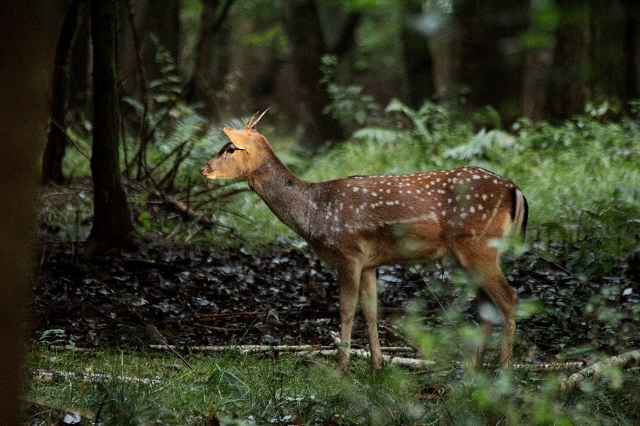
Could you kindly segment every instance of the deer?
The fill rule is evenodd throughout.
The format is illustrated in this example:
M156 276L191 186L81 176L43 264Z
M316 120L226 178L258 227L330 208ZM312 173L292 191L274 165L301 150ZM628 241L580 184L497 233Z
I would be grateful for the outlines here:
M377 327L377 298L376 267L383 265L442 259L451 259L461 266L477 282L476 299L480 307L480 339L471 354L471 367L482 365L487 341L494 329L494 325L502 320L502 336L499 364L504 369L511 368L516 325L515 314L517 295L501 273L499 245L514 236L525 237L529 206L521 190L509 180L482 168L470 166L441 171L430 171L404 175L352 176L321 182L308 182L294 175L276 155L265 137L256 131L256 127L266 111L254 114L243 129L224 127L223 131L229 140L212 159L202 167L202 175L209 179L246 179L250 188L262 199L277 218L304 239L321 260L337 269L341 331L337 359L339 370L347 372L349 368L352 327L358 301L367 326L372 372L381 371L383 361ZM484 316L482 306L492 306L492 313Z

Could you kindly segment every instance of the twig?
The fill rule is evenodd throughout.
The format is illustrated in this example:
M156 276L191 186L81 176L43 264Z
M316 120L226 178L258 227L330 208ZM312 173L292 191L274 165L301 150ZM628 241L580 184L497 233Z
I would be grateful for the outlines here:
M514 364L512 368L515 370L535 371L555 371L576 370L582 367L585 363L581 361L574 362L546 363L528 363ZM484 364L485 367L493 368L497 368L499 366L492 364Z
M305 317L322 318L335 318L339 317L339 310L333 310L301 309L303 310L297 310L275 311L272 313L285 316L299 316L304 315ZM230 317L245 316L251 316L264 315L268 313L267 311L244 311L240 312L219 313L205 314L199 314L195 315L195 318L201 320L213 320ZM384 314L402 312L404 312L404 308L382 308L378 311Z
M414 368L429 368L435 365L435 361L412 358L398 357L387 355L383 355L382 358L387 364L407 366ZM339 350L340 349L324 349L326 350L306 351L301 351L296 353L297 355L304 356L320 355L325 356L336 356ZM359 357L369 358L371 355L369 351L362 349L350 349L350 354Z
M330 346L312 345L231 345L209 346L194 346L190 347L169 345L170 346L158 345L150 345L150 349L161 350L167 348L178 350L188 350L191 352L219 352L234 351L242 353L280 352L290 352L313 351L332 349ZM413 348L403 347L381 347L382 352L413 352Z
M574 276L575 274L561 265L554 261L546 258L541 255L538 257L543 260L548 263L548 264L557 268L569 275Z
M197 319L213 319L230 317L243 316L253 316L267 313L266 312L254 311L245 311L243 312L230 313L210 314L196 314L194 317Z
M573 374L567 379L560 383L560 389L563 391L571 391L582 381L589 377L597 378L605 369L611 366L620 366L622 367L632 362L636 362L640 361L640 350L635 350L611 357L603 361L597 362Z
M202 327L206 329L216 331L220 331L226 333L236 333L244 331L244 329L239 328L223 327L211 326L203 324L199 324L199 327Z
M126 182L130 184L130 186L136 185L151 194L163 203L172 208L188 219L195 221L195 222L208 228L212 227L217 225L207 216L197 212L190 208L181 201L174 199L163 192L150 175L148 179L152 182L153 188L146 187L140 182L130 179Z
M34 369L28 369L27 371L36 378L42 380L50 380L56 377L67 378L76 378L87 381L96 381L101 382L115 380L144 384L153 384L158 385L162 383L162 381L158 379L143 378L124 376L113 376L105 374L64 371L56 370Z
M381 325L380 328L386 331L392 335L393 336L401 340L408 346L414 350L419 353L420 349L416 346L405 336L401 334L397 331L391 327L385 325Z
M178 357L182 360L182 361L194 374L197 380L201 380L198 374L195 370L189 363L186 359L170 346L167 341L160 333L155 326L151 324L147 324L146 327L147 332L152 338L154 340L160 343L174 353Z
M70 143L77 149L80 154L90 161L91 157L82 150L78 145L68 134L65 129L64 130L60 123L53 119L50 119L51 123L59 129L65 136Z
M183 350L187 349L192 352L221 352L234 351L242 353L280 352L312 351L321 349L324 347L317 345L254 345L208 346L193 346L189 347L185 346L179 346L169 345L165 346L159 345L150 345L150 349L164 349L165 347L171 350Z

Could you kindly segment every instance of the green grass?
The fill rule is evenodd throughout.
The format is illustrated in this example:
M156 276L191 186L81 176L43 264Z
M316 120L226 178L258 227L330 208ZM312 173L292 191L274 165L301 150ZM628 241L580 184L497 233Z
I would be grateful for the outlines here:
M201 377L198 381L187 367L175 368L181 362L171 355L155 353L103 351L92 354L41 350L30 353L28 367L79 372L105 373L114 378L107 381L85 381L78 378L28 381L28 395L31 400L39 400L99 417L105 424L127 425L146 424L211 424L212 419L219 419L231 424L334 424L342 425L473 424L605 424L631 424L639 419L640 383L635 375L613 370L601 380L584 382L581 392L567 394L559 392L557 386L560 373L537 374L524 372L497 375L493 373L468 374L461 380L449 378L443 372L417 372L388 365L379 375L370 375L368 360L354 360L350 374L344 377L337 374L333 361L320 358L307 358L289 354L243 355L232 352L219 356L189 355L188 360ZM123 381L119 377L158 378L161 384L140 384ZM32 415L33 420L53 419L54 414L41 411Z
M309 160L301 159L290 153L293 138L265 125L264 130L275 150L297 175L311 181L322 181L357 174L397 174L446 169L471 164L487 168L512 180L523 190L530 204L530 236L539 241L577 241L583 234L592 234L593 228L580 229L586 215L595 215L616 222L605 210L612 207L623 210L637 219L640 214L640 121L635 117L625 118L617 122L605 122L600 114L580 116L557 125L546 123L533 124L521 119L509 132L476 130L471 123L458 122L444 109L427 103L417 112L394 100L387 108L381 127L359 129L353 138ZM216 245L235 245L254 246L272 243L283 237L296 236L275 217L255 194L248 192L229 198L214 199L219 184L205 181L200 174L200 168L227 140L221 129L216 127L206 128L205 122L188 108L174 127L164 128L147 152L147 169L154 169L154 182L160 182L172 169L177 158L165 156L185 140L192 141L188 156L181 160L172 190L172 196L185 200L186 187L192 195L204 190L202 196L190 196L190 206L202 204L198 211L223 226L211 232L200 232L188 227L177 236ZM144 213L154 207L146 204L152 197L143 188L153 186L148 182L142 185L130 185L129 189L140 232L164 237L180 224L179 218L163 213ZM69 148L65 160L65 172L72 177L88 176L88 161L74 148ZM90 210L84 205L75 209L69 207L59 212L59 217L48 217L47 222L71 223L78 218L90 226ZM87 135L91 125L85 123L70 131L77 147L85 152L91 151ZM125 158L131 161L139 147L129 139ZM613 224L622 234L633 235L628 225L618 222ZM230 125L241 126L244 120L235 120ZM69 237L78 232L73 228L66 231ZM243 187L241 182L230 188Z
M375 377L368 374L368 361L354 362L354 374L345 379L338 375L332 362L319 358L310 360L295 355L265 356L241 355L234 353L211 357L191 355L187 358L201 377L198 381L187 367L176 370L175 365L180 360L168 355L133 352L116 352L102 351L91 355L68 352L38 351L30 355L29 367L70 371L97 372L109 374L116 379L108 382L86 382L79 379L56 379L52 382L33 380L29 382L29 394L32 399L41 398L61 406L78 409L96 414L102 404L101 418L109 419L108 424L147 424L157 422L164 424L204 424L207 417L253 420L259 424L273 423L282 424L295 417L310 423L325 420L339 424L388 424L386 420L399 424L413 416L422 416L425 412L416 405L420 398L421 381L392 368ZM121 377L160 378L162 384L133 384L116 378Z
M231 423L284 424L299 420L304 424L562 424L637 424L640 419L640 382L635 374L612 369L600 380L586 381L577 392L564 394L556 387L563 373L536 374L523 372L500 375L481 373L458 380L446 374L453 366L439 365L446 372L417 372L389 366L379 376L371 376L367 360L355 360L350 375L339 377L331 360L302 358L289 355L263 357L233 354L210 357L192 354L187 358L203 378L197 381L187 368L174 369L178 360L167 354L101 351L95 354L34 350L29 357L27 367L99 372L117 376L160 378L162 385L141 385L114 380L104 383L86 382L79 379L27 380L28 397L99 414L106 424L215 424L214 417ZM443 119L443 112L429 107L411 114L425 126L389 125L385 129L367 128L356 137L309 161L288 154L291 138L268 137L285 162L300 176L313 182L357 174L394 174L443 169L469 164L485 167L514 181L524 192L530 205L529 240L544 257L558 262L573 273L573 278L584 283L604 277L633 253L640 254L640 135L635 117L609 123L596 116L579 117L559 125L519 123L509 132L478 132L468 124ZM245 192L221 203L208 205L200 211L225 227L208 232L191 232L191 243L257 246L296 236L274 216L254 193ZM43 221L64 229L69 240L81 236L90 216L88 195L72 198L64 209L43 211ZM180 221L155 212L138 224L139 232L164 235ZM196 140L194 157L184 164L192 169L213 155L223 142L219 134L214 145L210 140ZM89 165L77 153L70 155L67 166L74 176L85 176ZM136 204L136 211L144 213L146 206L144 193ZM180 172L194 181L199 178L197 169Z

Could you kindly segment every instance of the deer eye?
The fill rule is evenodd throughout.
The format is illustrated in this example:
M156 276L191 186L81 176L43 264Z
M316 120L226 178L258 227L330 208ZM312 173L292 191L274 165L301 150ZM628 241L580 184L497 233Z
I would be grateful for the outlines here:
M234 143L229 142L220 150L220 154L233 154L236 150L240 149L233 144Z

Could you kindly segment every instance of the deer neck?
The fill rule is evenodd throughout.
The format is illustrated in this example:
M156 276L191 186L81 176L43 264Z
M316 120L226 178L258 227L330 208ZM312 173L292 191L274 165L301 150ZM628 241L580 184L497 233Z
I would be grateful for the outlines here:
M248 177L248 183L250 187L265 203L277 217L297 234L308 240L310 233L313 195L312 184L297 177L273 154L272 158L261 166Z

